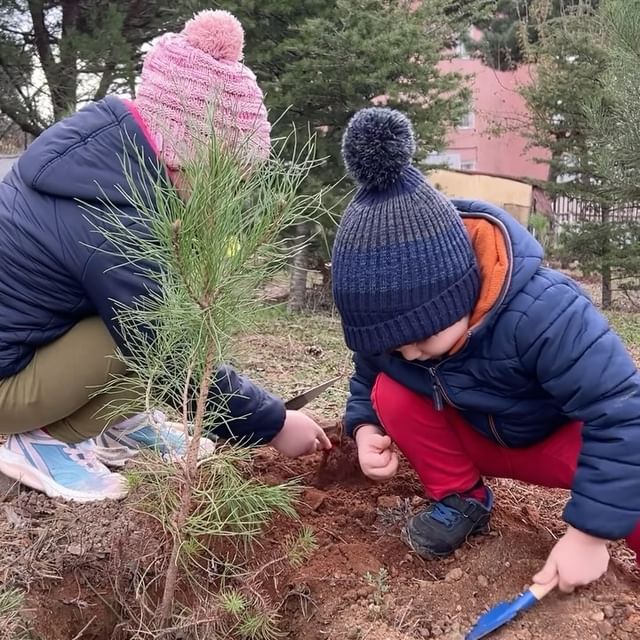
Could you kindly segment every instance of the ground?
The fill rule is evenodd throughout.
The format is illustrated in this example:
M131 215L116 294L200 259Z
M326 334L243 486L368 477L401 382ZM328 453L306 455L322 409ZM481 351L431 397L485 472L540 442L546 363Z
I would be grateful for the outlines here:
M254 472L270 484L295 478L301 483L300 522L313 529L318 547L298 569L275 561L262 572L261 579L280 611L282 636L303 640L405 640L423 638L460 640L478 614L500 600L511 598L526 586L562 530L560 515L566 496L564 492L529 488L507 481L491 480L498 503L490 534L471 540L456 556L444 561L425 561L410 553L399 538L400 526L408 514L424 505L419 482L404 462L394 480L379 485L365 479L359 471L351 443L345 441L328 457L321 454L294 461L283 459L271 449L261 449L254 462ZM0 595L0 638L26 637L35 640L104 640L134 637L127 629L122 593L132 599L131 579L143 560L156 554L161 534L157 524L138 512L137 489L126 502L79 506L57 502L7 484L0 504L0 581L6 588L15 587L25 595L21 614L31 631L22 637L9 630L10 617L2 617L7 598ZM338 320L330 315L303 316L287 321L287 332L282 331L282 311L267 312L239 341L235 362L285 398L341 372L346 379L308 407L329 429L339 421L350 363L342 344ZM494 637L498 640L636 640L640 635L640 584L630 552L618 545L609 575L597 584L570 596L550 595L543 603ZM260 566L277 557L279 543L293 526L281 518L271 525L254 557ZM635 355L640 341L640 322L635 315L620 312L611 317Z

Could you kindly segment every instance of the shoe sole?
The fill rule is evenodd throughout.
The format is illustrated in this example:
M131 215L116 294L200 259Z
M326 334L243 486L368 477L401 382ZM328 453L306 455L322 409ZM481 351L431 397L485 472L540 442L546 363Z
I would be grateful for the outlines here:
M11 451L5 447L0 447L0 472L30 488L40 491L51 498L61 498L65 500L79 502L94 502L109 499L118 500L126 497L128 491L126 486L113 487L113 491L99 493L83 492L67 488L59 484L40 470L30 465L23 456Z

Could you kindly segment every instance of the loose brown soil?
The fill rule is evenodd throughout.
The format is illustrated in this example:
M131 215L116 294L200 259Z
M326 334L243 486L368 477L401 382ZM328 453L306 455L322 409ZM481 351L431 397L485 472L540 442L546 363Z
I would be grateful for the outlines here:
M283 637L304 640L404 640L426 638L461 640L477 615L496 602L516 596L529 582L562 531L561 511L567 498L566 492L532 488L508 481L490 480L497 502L490 535L473 539L451 559L427 562L412 554L399 539L400 528L410 513L425 506L416 475L403 463L394 480L376 485L360 474L352 444L346 440L327 457L320 454L291 462L267 447L258 453L253 471L270 484L297 478L303 487L299 524L313 528L318 546L302 567L295 568L276 561L260 574L262 587L280 612ZM137 511L141 488L120 504L70 505L0 482L0 584L26 591L23 614L30 624L32 640L104 640L153 639L141 632L136 637L130 628L131 615L122 604L135 604L134 578L141 570L162 577L163 534L159 523ZM286 398L341 371L346 378L312 404L314 412L329 418L339 416L344 406L349 359L344 349L337 318L316 316L288 321L286 335L281 331L282 321L271 317L239 342L237 358L241 369ZM640 576L629 551L618 545L609 574L598 583L571 596L549 595L542 604L494 636L495 640L640 640ZM281 543L292 530L291 522L278 519L263 536L261 546L254 550L253 565L255 569L283 555ZM625 339L640 361L637 316L620 317ZM15 640L0 618L0 640Z
M270 448L261 451L254 462L255 472L270 484L297 477L304 486L299 510L302 522L314 530L318 546L303 566L296 569L276 563L262 575L262 582L280 608L284 637L312 640L399 640L422 638L461 640L477 615L492 604L518 594L541 565L559 530L558 512L565 499L563 492L524 489L506 481L493 481L498 503L491 534L473 540L453 557L443 561L424 561L409 551L399 538L400 527L408 515L425 504L415 475L404 463L394 480L380 485L369 481L360 474L352 444L345 441L327 457L320 454L303 460L284 460ZM25 616L31 623L33 639L54 640L123 638L123 612L113 589L126 590L129 573L139 563L156 556L162 535L156 522L134 511L135 495L123 504L72 505L56 502L29 491L9 492L2 504L1 580L28 589ZM640 637L640 583L632 568L630 554L620 547L607 577L597 584L570 596L551 595L537 608L494 636L498 640L588 640L595 639L634 640ZM289 521L274 523L256 554L256 567L281 553L278 544L292 529Z

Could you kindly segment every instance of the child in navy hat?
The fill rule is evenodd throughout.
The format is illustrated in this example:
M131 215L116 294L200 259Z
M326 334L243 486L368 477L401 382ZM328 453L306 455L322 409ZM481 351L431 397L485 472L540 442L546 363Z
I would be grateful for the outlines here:
M621 341L576 283L561 273L542 266L543 249L521 225L501 209L481 201L449 200L429 185L412 163L415 146L411 123L400 112L374 107L355 114L343 139L343 160L359 188L346 210L335 240L332 261L334 294L348 347L356 354L346 415L347 431L356 439L361 469L371 479L384 480L393 476L399 463L391 443L395 443L415 469L432 504L409 520L403 533L415 552L426 557L449 555L471 536L487 530L493 505L492 491L483 483L483 476L504 477L544 486L569 488L573 491L563 514L568 528L533 581L544 585L557 581L565 592L601 577L608 567L607 541L626 537L633 550L640 552L640 376Z

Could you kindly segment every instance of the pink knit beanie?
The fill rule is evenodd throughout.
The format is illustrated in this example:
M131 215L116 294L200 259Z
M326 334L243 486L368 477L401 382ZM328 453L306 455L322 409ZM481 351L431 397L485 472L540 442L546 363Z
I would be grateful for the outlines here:
M213 133L226 145L239 151L249 162L267 158L270 146L270 128L262 93L251 70L241 63L244 41L244 31L239 21L230 12L219 10L207 10L197 14L188 22L179 34L169 33L162 36L146 55L135 105L160 151L161 158L170 171L177 171L188 161L195 146L204 143Z

